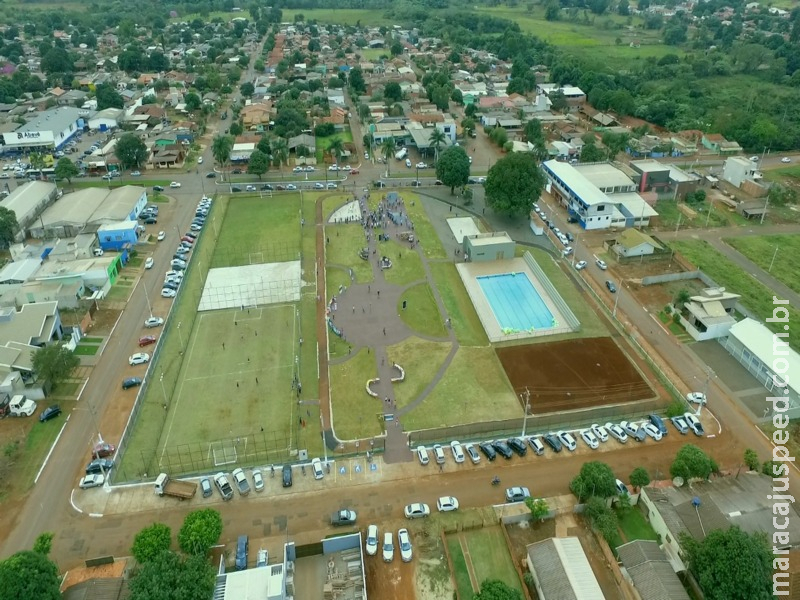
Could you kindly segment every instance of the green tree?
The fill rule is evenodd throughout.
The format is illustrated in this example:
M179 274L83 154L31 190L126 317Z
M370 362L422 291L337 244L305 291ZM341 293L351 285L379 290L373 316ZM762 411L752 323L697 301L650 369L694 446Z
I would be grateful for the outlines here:
M15 599L60 600L62 596L60 592L60 580L57 566L45 554L34 551L21 551L0 562L0 591L3 598Z
M692 478L698 478L707 479L716 470L716 466L713 460L702 450L698 447L692 444L685 444L677 453L675 459L670 467L670 473L673 478L678 476L682 477L687 481Z
M366 86L362 71L360 67L356 67L351 70L348 79L351 90L355 96L361 95L366 92Z
M335 132L335 127L333 123L321 123L316 125L314 129L314 135L317 137L327 137L333 135Z
M108 84L99 84L95 90L95 95L97 102L97 110L103 110L107 108L123 108L124 104L122 96L117 92L115 88Z
M754 471L758 471L761 465L756 451L750 448L746 448L744 452L744 462L747 466L749 470Z
M123 168L140 168L147 160L148 151L143 141L137 136L131 133L127 133L118 138L115 148L115 154Z
M788 466L783 462L771 460L767 460L760 466L763 474L773 478L786 477L789 472Z
M537 499L529 497L525 499L526 507L530 510L533 521L542 521L549 514L550 510L545 500L541 498Z
M570 483L570 489L575 495L579 501L583 501L590 497L595 496L601 498L609 498L617 495L617 492L614 473L608 464L597 461L591 461L583 464L579 473Z
M72 178L78 175L80 171L76 165L67 157L62 157L57 162L55 166L55 175L57 179L66 179L70 184Z
M682 288L677 293L673 303L677 309L684 305L690 300L691 296L689 292L686 288Z
M42 56L40 66L41 70L48 75L66 73L72 73L74 69L73 63L67 51L63 48L57 46L50 49Z
M226 135L216 135L212 142L212 155L217 163L223 168L229 160L234 141L232 136Z
M52 532L44 532L37 537L34 543L33 547L33 551L41 554L45 556L49 555L52 548L52 542L54 535Z
M429 144L434 147L435 161L438 162L440 147L446 142L447 138L446 134L438 128L434 128L431 132L429 139Z
M240 89L242 96L251 98L255 91L254 83L248 81L241 84Z
M403 47L402 43L398 41L396 41L391 44L390 49L392 56L398 56L403 53L404 48Z
M602 137L602 141L608 151L608 158L613 159L621 152L623 152L627 146L629 139L629 134L625 133L619 133L605 132Z
M606 153L594 143L593 138L589 143L585 143L581 150L580 159L580 163L587 163L600 162L606 160Z
M386 173L388 178L390 171L390 165L391 159L396 149L396 143L394 137L389 137L384 139L380 146L380 151L384 159L386 166Z
M251 153L248 164L247 171L250 174L256 174L260 178L268 171L269 165L269 156L256 149Z
M529 153L512 153L498 161L490 168L485 185L485 193L487 202L491 209L498 213L513 216L527 216L530 212L533 202L538 199L545 185L545 177L537 165L534 156Z
M391 102L400 102L402 99L402 90L398 82L388 82L384 87L383 96L388 105Z
M0 207L0 247L4 248L8 248L10 244L14 242L16 234L19 228L15 212L12 210L5 207Z
M485 579L480 586L480 592L474 596L474 600L522 600L523 597L519 591L510 587L505 583L499 580Z
M282 138L276 138L272 144L272 155L273 163L277 165L282 175L282 166L288 163L289 151L287 142Z
M202 106L202 101L198 93L194 92L187 92L184 97L184 101L187 110L192 111L198 110Z
M465 117L461 122L462 128L465 134L471 136L473 131L475 131L476 127L476 122L474 118L469 117Z
M728 529L715 529L708 532L703 541L698 541L683 531L678 537L690 570L694 575L708 600L729 600L733 598L746 598L750 600L768 600L772 597L772 578L773 556L765 533L761 532L750 534L743 531L737 526L733 526Z
M155 559L145 563L141 569L129 582L129 589L131 593L131 600L156 600L168 598L172 600L195 600L199 598L211 598L214 589L215 575L214 570L204 556L191 556L183 558L173 552L168 551L160 553Z
M38 152L34 152L30 154L29 159L32 169L38 172L40 178L43 169L45 168L45 162L44 155Z
M470 168L469 158L462 146L454 146L444 150L436 163L436 173L437 177L445 185L450 187L451 196L454 192L455 187L463 187L468 183Z
M186 553L201 556L205 556L213 545L217 543L221 535L223 526L221 517L218 511L211 509L199 509L188 513L178 534L178 542L181 549Z
M37 374L39 379L49 382L54 388L62 381L71 376L80 364L80 358L65 346L58 344L51 344L32 351L32 356L33 370Z
M332 140L327 150L334 160L336 164L339 164L341 157L344 152L344 145L342 140L337 137Z
M259 140L256 146L256 149L265 154L269 157L271 153L270 139L266 136L262 136Z
M131 550L133 556L140 565L153 561L163 552L169 551L171 544L171 530L167 525L160 523L155 523L140 530L135 536Z
M244 130L242 122L237 120L232 123L229 129L230 135L234 136L238 136L242 134Z
M629 481L636 489L640 489L645 486L649 485L651 480L648 471L643 467L636 467L631 473L629 477Z

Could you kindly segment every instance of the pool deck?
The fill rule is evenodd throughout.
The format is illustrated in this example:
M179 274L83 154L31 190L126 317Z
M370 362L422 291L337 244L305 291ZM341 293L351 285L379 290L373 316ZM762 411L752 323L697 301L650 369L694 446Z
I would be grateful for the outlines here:
M479 262L457 263L457 269L490 341L497 342L530 338L566 333L571 332L562 313L556 308L549 295L540 284L536 276L521 257L507 260ZM477 277L524 272L559 326L526 331L509 334L504 333L496 316L477 279Z

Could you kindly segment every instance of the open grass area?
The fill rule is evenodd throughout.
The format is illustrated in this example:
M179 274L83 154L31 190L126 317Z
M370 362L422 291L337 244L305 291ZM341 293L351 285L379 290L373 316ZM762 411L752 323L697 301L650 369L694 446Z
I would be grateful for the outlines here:
M74 354L79 355L88 356L92 356L96 355L99 350L100 346L91 344L78 344L74 350Z
M337 193L326 197L323 201L323 208L322 215L325 222L327 223L334 211L342 206L352 199L352 195Z
M460 541L458 535L447 535L447 548L453 568L453 575L458 593L458 598L471 598L475 595L475 590L473 590L464 554L462 550Z
M291 9L283 8L284 20L293 20L295 15L301 14L306 21L317 21L321 23L337 23L347 25L355 25L360 22L361 26L368 25L387 25L392 22L385 18L381 10L355 9L338 9L334 8L316 9ZM232 15L236 16L237 12Z
M345 144L351 144L353 141L352 132L347 128L345 131L339 132L329 136L315 138L316 158L319 165L325 168L325 162L324 158L333 142L338 139ZM349 160L352 167L360 161L357 156L348 158L342 157L341 162L345 165ZM335 160L332 156L331 161Z
M326 268L326 297L328 301L334 296L338 296L340 287L346 287L351 284L351 280L346 268L337 266Z
M391 239L387 242L380 242L378 247L380 255L388 257L392 262L392 268L384 271L384 278L388 283L402 286L425 279L425 272L420 258L417 252L408 249L407 246L401 244L393 239Z
M106 300L113 301L120 301L127 302L133 290L133 286L125 281L119 280L112 287L106 295Z
M363 229L359 223L329 225L325 229L326 241L326 264L352 269L356 282L363 284L373 282L373 277L372 267L368 260L362 260L359 256L359 251L367 246L366 240Z
M457 339L462 346L487 346L489 342L483 327L454 264L448 261L446 262L431 262L429 266L436 284L445 306Z
M624 510L616 510L619 523L619 527L622 531L627 541L642 540L647 540L658 541L658 536L652 527L647 521L639 509L634 506Z
M460 347L443 377L430 394L418 407L403 417L403 423L408 430L447 426L466 423L494 421L522 416L522 410L498 358L492 348Z
M656 203L655 209L659 212L659 229L674 231L680 221L680 228L708 228L738 226L746 224L747 220L735 211L720 202L705 201L700 203L693 203L689 207L697 213L693 218L688 217L678 209L678 204L672 200L661 200Z
M346 362L329 367L331 386L331 395L333 428L338 438L343 440L361 438L379 434L382 430L382 425L376 416L383 411L382 402L368 395L366 391L366 384L368 380L377 376L377 369L375 361L375 355L366 349L362 349Z
M765 178L769 181L780 181L787 178L792 179L800 179L800 165L794 165L794 166L765 169L762 171Z
M397 406L402 408L417 398L433 378L443 363L452 345L446 342L434 342L415 337L410 337L387 349L388 359L400 365L405 371L406 377L404 381L393 385L395 399Z
M432 224L426 211L417 194L408 191L404 189L399 191L404 201L405 208L414 226L414 232L420 243L427 258L437 258L444 259L448 257L440 240Z
M397 308L398 313L404 322L415 332L432 337L445 337L447 333L442 317L438 309L429 284L422 283L407 289L401 296ZM403 311L402 304L405 300L408 307Z
M503 534L499 526L493 526L464 532L472 565L478 582L488 579L497 579L505 583L512 588L522 592L522 586L516 571Z
M101 337L96 337L86 336L82 338L81 339L81 343L92 344L101 344L105 338Z
M794 235L774 235L770 236L750 236L725 239L724 241L770 274L796 292L800 293L800 261L797 260L800 255L800 236Z
M718 284L742 296L741 301L748 309L752 311L763 321L772 315L772 292L765 286L753 278L704 241L700 240L676 241L671 244L673 248L683 254L689 261L708 275ZM789 342L792 348L800 350L800 328L790 328L789 335ZM800 314L796 307L788 307L791 322L799 322ZM774 332L783 332L783 325L779 323L764 323Z

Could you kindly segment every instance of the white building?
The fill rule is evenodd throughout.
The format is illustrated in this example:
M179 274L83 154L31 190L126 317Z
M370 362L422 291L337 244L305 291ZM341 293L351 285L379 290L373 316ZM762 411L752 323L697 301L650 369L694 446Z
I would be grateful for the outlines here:
M117 128L121 120L124 113L123 109L111 108L107 108L98 112L87 120L90 130L103 132Z
M724 163L723 170L723 178L736 187L740 187L744 180L753 179L757 171L757 164L748 158L739 156L727 158Z
M17 187L9 196L0 201L0 206L9 209L15 213L20 228L17 241L24 239L25 231L35 220L44 209L55 201L59 193L56 184L42 181L31 181Z
M83 128L86 111L74 107L62 106L39 113L37 116L11 133L7 133L0 136L0 144L3 152L26 152L51 150L60 148L73 136Z

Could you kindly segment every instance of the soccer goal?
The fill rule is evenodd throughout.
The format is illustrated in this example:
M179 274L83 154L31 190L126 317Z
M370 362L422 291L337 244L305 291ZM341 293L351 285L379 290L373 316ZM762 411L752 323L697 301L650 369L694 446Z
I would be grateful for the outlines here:
M253 252L249 254L249 264L253 265L256 264L262 264L265 262L264 259L263 252Z
M238 449L243 443L246 447L247 438L238 438L231 440L223 440L209 443L209 459L213 460L215 467L236 463L238 458Z

